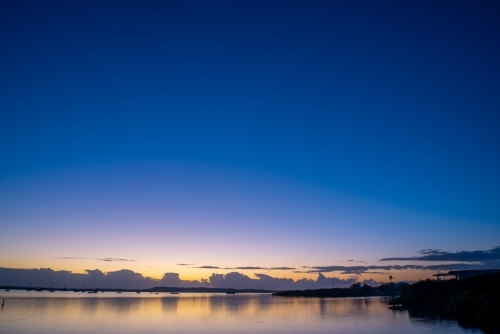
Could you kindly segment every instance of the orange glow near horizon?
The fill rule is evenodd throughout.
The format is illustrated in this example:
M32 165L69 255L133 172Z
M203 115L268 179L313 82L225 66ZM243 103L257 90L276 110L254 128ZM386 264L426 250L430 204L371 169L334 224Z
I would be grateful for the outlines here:
M165 273L178 273L181 280L192 281L200 281L203 279L207 279L213 274L227 274L231 272L238 272L253 279L257 279L256 274L263 274L268 275L274 278L288 278L296 281L304 278L314 280L318 278L318 273L295 272L292 270L260 270L216 269L203 269L184 266L180 266L176 264L167 266L145 266L141 263L106 262L94 260L85 262L77 260L73 261L58 259L54 259L43 266L38 265L38 260L25 258L7 261L4 261L3 266L7 268L24 269L50 268L56 271L69 271L76 274L85 274L87 269L90 270L98 269L105 273L124 269L133 271L141 274L145 277L149 277L153 279L160 280ZM386 273L374 272L367 272L357 276L353 274L340 274L337 272L330 272L322 273L325 277L345 280L355 276L359 282L372 279L377 282L389 282L389 275L393 276L395 282L402 281L417 281L432 278L436 271L407 269L409 270L395 270Z

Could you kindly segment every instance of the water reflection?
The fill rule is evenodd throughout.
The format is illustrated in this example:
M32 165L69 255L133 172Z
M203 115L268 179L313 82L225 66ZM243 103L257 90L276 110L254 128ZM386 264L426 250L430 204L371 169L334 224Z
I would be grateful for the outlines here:
M468 331L460 327L453 321L438 319L423 322L421 317L410 317L406 311L396 312L388 310L385 302L379 298L360 298L326 299L274 297L267 294L234 296L222 294L143 295L127 294L116 295L108 294L90 295L66 293L39 294L18 292L0 298L6 298L6 305L0 316L0 333L117 333L162 333L166 332L187 333L375 333L450 333L481 332L477 330Z

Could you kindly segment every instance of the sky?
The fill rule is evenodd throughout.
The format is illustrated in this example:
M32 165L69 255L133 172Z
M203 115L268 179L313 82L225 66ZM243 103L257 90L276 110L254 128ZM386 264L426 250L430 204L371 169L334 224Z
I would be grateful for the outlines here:
M72 275L78 285L92 275L102 284L117 285L116 276L139 284L220 285L220 279L232 280L234 287L306 287L327 284L332 279L347 286L354 281L386 282L391 274L398 280L415 281L449 269L500 268L500 112L500 4L493 1L25 1L1 1L0 12L0 284L29 281L29 273Z

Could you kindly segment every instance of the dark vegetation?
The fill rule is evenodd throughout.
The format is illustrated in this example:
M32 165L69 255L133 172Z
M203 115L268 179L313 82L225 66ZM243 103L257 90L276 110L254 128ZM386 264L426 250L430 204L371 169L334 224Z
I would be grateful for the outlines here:
M366 284L356 283L353 284L348 288L314 289L315 290L293 290L277 292L273 294L277 296L292 297L306 297L329 298L356 297L379 296L394 296L399 295L404 288L410 284L403 282L397 283L389 283L383 284L377 287L372 287Z
M429 311L434 312L438 312L444 316L456 319L460 325L479 327L500 327L500 273L487 274L459 280L454 279L441 281L435 280L426 280L415 283L407 287L402 292L400 297L393 300L390 304L399 305L415 313Z
M372 295L372 287L365 284L355 283L349 288L337 288L325 289L303 290L293 290L278 292L272 294L278 296L291 297L321 297L319 298L328 297L332 297L336 298L343 297L363 297Z

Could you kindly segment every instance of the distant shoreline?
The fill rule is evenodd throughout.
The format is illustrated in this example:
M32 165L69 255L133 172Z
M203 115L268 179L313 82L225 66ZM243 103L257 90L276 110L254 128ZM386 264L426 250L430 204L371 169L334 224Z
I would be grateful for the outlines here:
M367 297L376 295L371 287L365 287L361 288L340 288L320 289L298 290L293 290L277 292L273 293L274 296L287 297L296 297L319 298L337 298L360 297Z
M0 290L18 290L37 292L61 291L66 292L135 292L133 293L142 292L164 292L187 293L231 293L229 294L238 293L272 293L276 290L244 289L211 288L205 288L201 287L197 288L179 287L156 287L145 289L132 289L110 288L63 288L41 287L11 286L7 286L0 286Z

